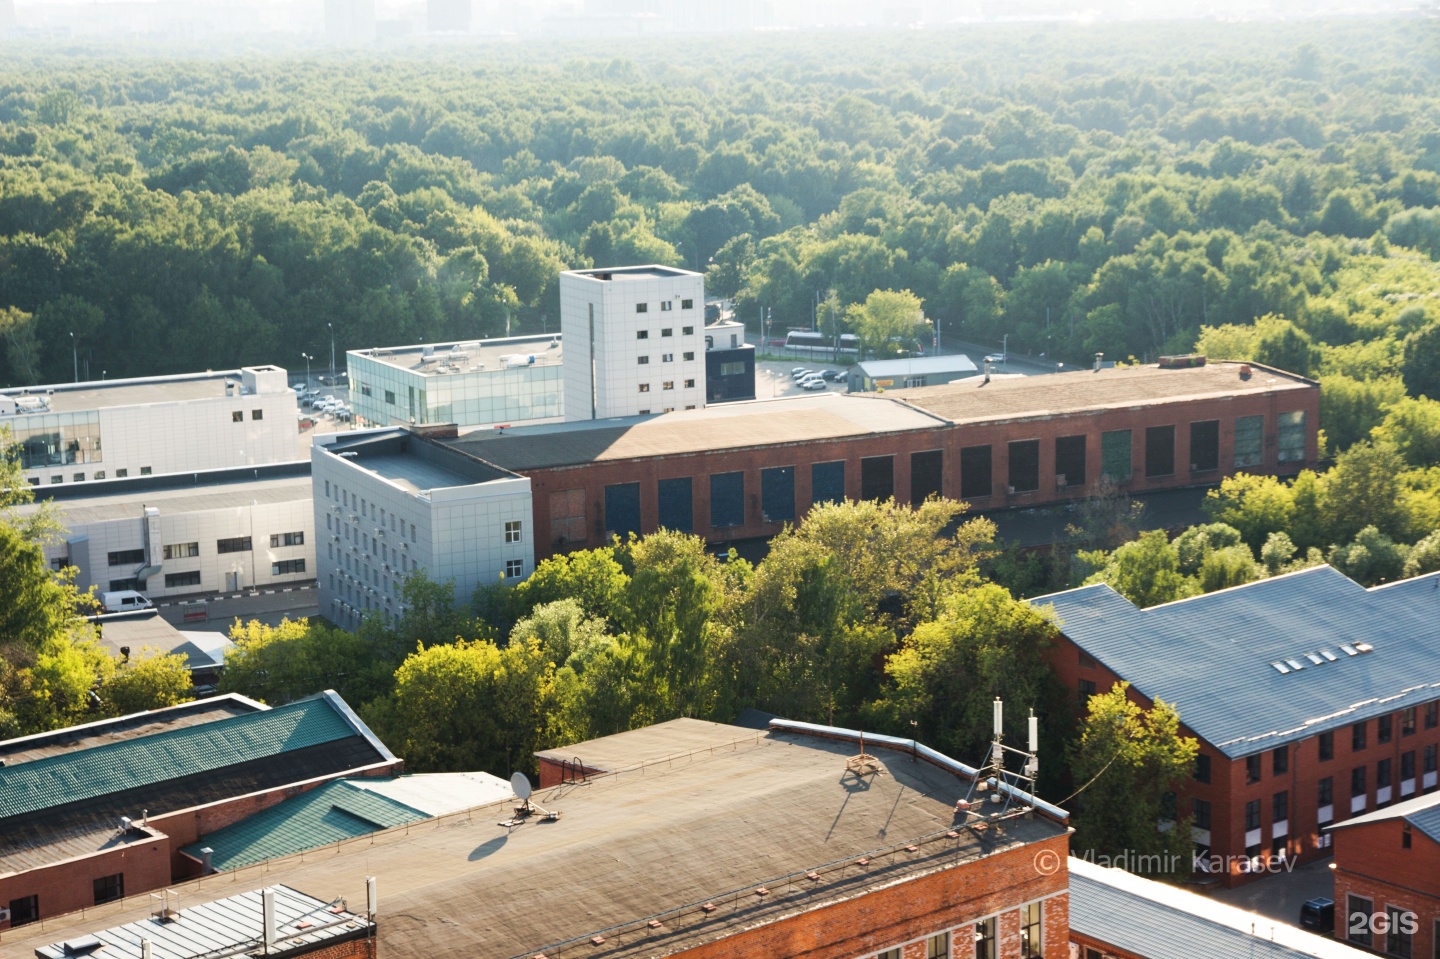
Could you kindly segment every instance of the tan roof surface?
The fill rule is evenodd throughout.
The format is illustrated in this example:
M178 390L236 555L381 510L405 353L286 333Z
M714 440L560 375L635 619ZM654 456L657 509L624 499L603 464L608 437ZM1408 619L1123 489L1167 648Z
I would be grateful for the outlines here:
M550 334L487 340L456 341L348 351L347 356L356 356L426 376L444 377L456 375L437 371L440 365L447 364L456 348L466 355L460 366L462 372L499 372L504 370L500 358L513 355L535 355L535 366L556 366L562 362L561 338L559 332Z
M1089 370L1020 378L995 378L987 385L980 376L932 387L892 390L884 394L956 423L1065 414L1093 410L1175 402L1188 399L1263 393L1275 390L1317 390L1318 385L1294 375L1251 364L1253 372L1247 380L1240 377L1241 363L1217 362L1199 368L1167 369L1151 366Z
M363 903L365 875L378 877L380 952L389 959L434 959L441 956L530 957L540 952L562 959L667 955L754 926L940 869L1013 845L1064 835L1064 826L1039 817L1002 821L978 836L965 827L947 837L964 783L946 770L895 752L878 751L887 771L860 783L844 767L856 745L780 732L764 733L683 720L668 724L681 748L709 742L705 749L579 785L536 791L534 802L562 814L556 823L531 822L510 830L497 823L510 817L509 802L412 825L287 860L180 886L185 902L197 902L272 883L283 883L326 900L338 896ZM127 908L100 907L6 943L19 953L141 915L149 904L135 897ZM660 745L644 735L615 743L602 740L561 750L581 756L651 756ZM643 920L672 909L661 928L649 929ZM861 867L854 860L882 847L889 851ZM603 946L591 946L587 938L606 929ZM712 899L720 908L707 914L697 907ZM580 943L562 951L552 947L576 938ZM810 868L820 873L819 882L804 878ZM904 846L925 836L913 853ZM753 895L762 883L771 895Z
M169 489L156 489L70 498L57 498L52 500L62 522L71 527L92 523L129 519L141 521L145 506L154 506L166 514L173 514L308 500L312 500L312 481L309 475L262 480L242 479ZM17 507L17 513L27 515L39 509L42 503L50 501L42 489L38 489L36 502Z
M514 471L665 455L679 455L940 427L944 423L923 411L873 395L826 394L729 403L698 410L630 418L514 428L502 432L491 429L475 430L443 443Z
M44 396L48 403L50 413L89 411L107 408L220 397L225 395L224 385L227 379L238 384L242 378L239 369L192 376L188 375L178 377L82 384L77 388L68 384L28 387L29 394ZM20 396L22 389L3 390L6 395Z

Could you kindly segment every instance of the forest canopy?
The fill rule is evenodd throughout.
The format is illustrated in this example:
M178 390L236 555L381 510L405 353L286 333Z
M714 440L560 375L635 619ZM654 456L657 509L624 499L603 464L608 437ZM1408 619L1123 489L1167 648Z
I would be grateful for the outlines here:
M561 268L650 260L701 269L752 325L765 308L778 328L857 321L874 291L909 291L944 334L1081 363L1093 352L1142 359L1203 344L1322 377L1338 396L1375 381L1350 438L1362 437L1396 397L1434 389L1440 272L1440 47L1407 19L1296 24L994 25L915 33L781 35L623 42L409 47L387 54L294 53L229 60L110 58L10 49L0 70L0 385L22 385L70 378L72 333L83 377L142 375L265 362L298 367L302 350L323 357L333 327L337 349L537 330L556 321L555 273Z

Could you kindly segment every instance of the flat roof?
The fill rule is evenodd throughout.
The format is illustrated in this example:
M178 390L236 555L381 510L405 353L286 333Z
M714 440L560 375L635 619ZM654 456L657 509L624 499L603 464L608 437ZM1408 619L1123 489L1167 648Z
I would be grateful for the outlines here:
M1255 364L1221 361L1194 368L1163 369L1155 365L1078 371L1023 378L971 377L938 386L891 390L884 394L955 423L964 423L1067 414L1225 396L1255 395L1276 391L1319 390L1314 381ZM1252 371L1247 379L1241 377L1241 368L1248 365Z
M1324 565L1141 610L1105 583L1029 599L1035 607L1053 606L1061 633L1144 696L1176 704L1182 724L1227 756L1238 758L1430 700L1440 692L1440 572L1368 589Z
M704 275L688 270L655 264L639 266L563 271L562 276L566 274L604 281L613 281L666 279L681 277L696 277Z
M184 375L68 384L54 384L0 390L0 394L14 398L26 395L43 397L49 406L48 410L18 415L17 420L47 413L80 412L109 408L224 397L227 380L239 388L242 372L235 370Z
M212 668L223 664L224 651L234 645L221 631L180 631L153 609L137 613L125 613L91 618L97 629L100 644L118 656L122 647L128 647L133 658L143 658L146 649L156 650L162 654L178 654L184 656L190 669Z
M54 505L63 522L69 526L128 519L142 520L144 507L158 507L162 515L312 500L312 483L309 476L260 480L234 479L185 487L56 499ZM31 514L49 499L42 494L49 487L38 487L36 501L16 508L21 515Z
M376 874L380 891L379 951L390 959L427 959L451 955L507 957L553 954L556 944L578 940L585 954L602 958L669 955L755 927L1029 843L1065 836L1066 826L1039 815L998 820L982 833L957 824L954 806L970 783L939 765L875 746L884 771L859 781L845 769L856 743L785 731L749 731L683 719L660 725L674 734L678 748L728 737L730 746L698 748L625 772L591 779L589 783L536 790L532 802L561 814L557 821L509 826L513 803L505 802L380 833L301 860L297 857L233 874L235 882L275 882L363 902L364 875ZM12 946L47 943L81 933L95 922L77 917L48 921L44 933L10 932ZM572 756L622 755L631 750L602 739L569 747ZM637 755L651 753L653 743L631 736ZM207 885L182 885L182 896L203 895ZM650 929L646 919L663 914L663 925ZM603 931L605 942L596 948L587 940ZM709 913L699 907L710 900L722 907ZM753 892L762 885L773 893L762 898Z
M344 458L357 467L368 471L413 495L424 495L431 490L470 486L493 481L519 478L487 462L479 461L465 452L449 448L445 441L410 432L402 427L381 427L355 434L337 434L338 439L330 443L317 443L315 448L331 455Z
M720 404L701 409L646 416L493 429L475 429L442 443L514 472L603 461L691 454L942 427L945 423L931 414L883 396L828 393Z
M503 372L506 368L501 358L512 356L534 356L534 366L559 366L562 361L562 339L558 332L551 334L484 340L456 341L346 351L348 357L358 357L421 375L435 377L452 377L456 375ZM532 364L519 364L513 368L518 369Z
M1297 959L1314 956L1320 959L1356 959L1371 954L1345 944L1203 896L1118 869L1106 867L1073 856L1067 861L1070 884L1070 927L1073 932L1149 959L1193 959L1197 956L1257 959Z
M919 375L950 372L978 372L976 365L967 356L960 354L936 355L885 360L868 360L856 365L869 377Z
M67 948L68 941L54 941L33 950L38 959L72 959L77 955L90 955L100 959L141 959L143 939L150 941L154 959L185 959L205 955L253 955L263 944L263 890L255 889L233 896L180 909L177 914L163 919L150 916L91 934L102 947L90 951ZM272 955L303 954L327 944L368 936L374 924L361 914L282 885L268 886L273 892L278 935Z

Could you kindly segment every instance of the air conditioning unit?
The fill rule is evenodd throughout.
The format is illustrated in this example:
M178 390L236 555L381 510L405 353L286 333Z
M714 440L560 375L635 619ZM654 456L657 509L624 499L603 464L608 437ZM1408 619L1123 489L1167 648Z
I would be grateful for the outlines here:
M1007 492L1012 495L1015 493L1015 487L1012 485L1007 485Z
M8 922L10 919L11 913L9 908L0 908L0 922Z
M402 542L400 549L408 552L409 544Z
M374 533L377 537L381 537L385 535L385 531L384 528L378 527L374 529Z

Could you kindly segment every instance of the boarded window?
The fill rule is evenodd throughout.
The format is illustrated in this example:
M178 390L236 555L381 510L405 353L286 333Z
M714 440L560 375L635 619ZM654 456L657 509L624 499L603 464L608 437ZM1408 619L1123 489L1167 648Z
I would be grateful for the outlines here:
M1086 436L1058 437L1055 442L1055 464L1057 486L1064 487L1084 486L1086 482Z
M1112 482L1124 482L1130 478L1132 467L1132 435L1130 429L1102 432L1101 468L1102 474Z
M845 461L828 462L812 464L811 469L812 504L817 505L829 502L842 502L845 498Z
M861 500L883 501L892 498L894 493L893 474L893 456L868 457L861 459Z
M550 531L556 545L562 546L568 543L585 542L588 537L586 526L585 493L583 489L554 491L549 499L550 522Z
M741 471L721 474L710 475L710 525L714 528L744 526L744 475Z
M688 533L693 531L692 477L661 479L657 484L658 518L661 527L679 532Z
M1026 440L1009 443L1008 484L1013 492L1031 492L1039 489L1039 440Z
M795 517L794 466L761 469L761 499L762 521L767 522L778 522L793 521Z
M1235 427L1234 464L1236 468L1255 467L1263 464L1263 441L1264 419L1263 415L1237 417Z
M618 536L623 539L631 532L640 533L640 484L636 483L614 484L605 486L605 537L607 541L613 536Z
M928 497L943 495L943 456L940 450L911 453L911 482L910 501L915 507L923 504Z
M1294 411L1280 414L1278 420L1279 427L1278 444L1278 461L1283 462L1303 462L1305 458L1306 440L1306 415L1304 411Z
M963 447L960 452L961 486L960 492L962 499L968 499L991 496L992 490L992 449L990 445Z
M1203 472L1219 470L1219 421L1200 421L1190 423L1190 460L1192 472Z
M1152 427L1146 428L1145 475L1150 478L1174 475L1174 425Z

